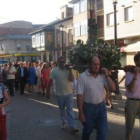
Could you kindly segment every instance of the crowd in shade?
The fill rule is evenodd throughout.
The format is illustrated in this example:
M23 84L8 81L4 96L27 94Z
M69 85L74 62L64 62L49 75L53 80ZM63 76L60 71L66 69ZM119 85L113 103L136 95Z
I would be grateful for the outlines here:
M25 93L36 93L41 94L46 97L49 98L49 95L48 95L44 92L47 91L47 87L48 87L50 73L53 68L57 66L57 63L53 61L49 62L41 62L40 60L36 62L32 62L26 61L24 62L20 61L19 62L17 58L14 62L10 62L7 64L3 64L1 67L0 79L3 84L9 89L9 92L11 96L14 96L14 91L18 91L19 90L21 95L23 95ZM55 86L54 88L54 93L55 91ZM37 88L36 89L36 90L33 89Z

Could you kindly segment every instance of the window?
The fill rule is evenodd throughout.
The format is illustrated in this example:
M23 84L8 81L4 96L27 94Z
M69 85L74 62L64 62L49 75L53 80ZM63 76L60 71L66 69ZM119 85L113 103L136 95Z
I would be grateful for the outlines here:
M46 35L46 40L47 44L51 44L52 42L52 32L47 32Z
M42 32L41 35L41 46L44 46L45 44L44 39L45 41L44 37L45 38L44 32Z
M75 37L80 36L80 23L76 23L78 24L74 24L74 33Z
M37 34L36 37L36 47L40 47L40 34Z
M63 31L63 43L66 44L67 40L66 34L67 35L65 31Z
M36 35L32 36L32 47L35 48L36 46L35 40L35 36Z
M5 50L4 45L5 44L0 44L0 50L3 51Z
M133 19L133 10L132 6L130 7L128 7L124 9L125 11L124 10L125 14L125 21L132 21Z
M67 17L70 16L74 15L73 14L73 7L72 9L68 9Z
M87 21L88 20L81 22L81 35L86 35L88 30Z
M30 50L30 44L27 44L26 47L27 51Z
M108 15L107 13L107 26L109 26L114 25L114 14L113 13L109 13Z
M83 12L87 10L87 0L82 0L80 4L80 12Z
M20 51L21 49L21 44L19 42L17 45L17 50Z
M69 29L68 34L68 44L71 45L73 44L73 36L72 29Z
M57 45L60 45L60 31L57 31Z
M78 2L74 4L74 9L73 7L74 11L74 15L78 14L80 11L80 6L79 2Z

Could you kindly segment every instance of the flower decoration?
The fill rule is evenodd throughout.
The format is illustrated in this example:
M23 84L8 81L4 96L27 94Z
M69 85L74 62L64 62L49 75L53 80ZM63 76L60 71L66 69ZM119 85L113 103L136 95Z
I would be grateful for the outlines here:
M107 67L105 68L112 69L114 66L120 69L121 65L119 61L121 56L120 50L121 49L116 46L108 43L103 40L99 39L95 39L90 46L90 44L85 45L84 46L83 41L79 40L77 41L77 45L68 51L68 62L72 64L76 70L81 71L81 70L85 70L88 66L88 60L92 57L90 56L97 55L100 59L102 68L103 67Z

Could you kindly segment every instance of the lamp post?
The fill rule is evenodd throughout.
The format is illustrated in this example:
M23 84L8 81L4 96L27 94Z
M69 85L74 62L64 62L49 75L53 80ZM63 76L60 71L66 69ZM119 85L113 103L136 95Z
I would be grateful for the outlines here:
M116 9L117 4L118 0L113 0L114 12L114 44L116 47L117 43L117 22Z
M119 0L113 0L114 14L114 45L117 46L117 15L116 8L118 1ZM115 68L116 82L115 80L116 86L116 93L117 95L121 93L120 92L118 82L118 70L119 69Z
M64 25L63 24L59 25L59 26L61 33L61 42L62 40L61 44L62 43L61 47L61 51L62 57L64 55L63 52L63 33Z

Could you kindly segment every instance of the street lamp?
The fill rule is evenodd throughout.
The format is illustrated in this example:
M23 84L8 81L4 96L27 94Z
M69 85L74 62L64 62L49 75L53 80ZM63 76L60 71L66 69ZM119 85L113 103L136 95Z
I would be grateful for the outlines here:
M62 24L60 25L59 26L61 32L61 36L62 40L61 38L62 44L61 48L62 46L61 51L62 57L64 55L63 52L63 33L64 25Z
M118 1L119 0L113 0L114 14L114 45L117 46L117 15L116 8ZM116 93L117 95L121 93L120 92L118 82L118 72L117 68L115 68L116 82L115 81L116 87Z
M116 9L117 4L118 0L113 0L114 12L114 44L116 47L117 43L117 22Z

